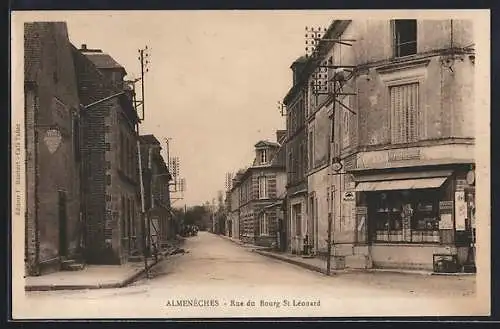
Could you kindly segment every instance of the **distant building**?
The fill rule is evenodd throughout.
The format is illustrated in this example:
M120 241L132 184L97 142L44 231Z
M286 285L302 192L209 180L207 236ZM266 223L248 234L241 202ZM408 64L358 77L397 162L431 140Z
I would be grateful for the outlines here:
M149 226L147 233L147 242L148 248L150 251L154 243L159 249L170 239L175 237L176 230L171 213L170 193L169 187L172 176L161 154L161 146L159 140L152 134L140 136L142 166L144 175L143 176L145 200L145 210L148 215Z
M270 246L276 243L277 237L277 230L280 213L274 208L265 208L281 201L285 194L286 175L285 170L285 148L278 143L266 141L259 141L255 146L255 158L251 167L241 174L239 179L236 185L240 192L239 205L240 237L245 242L265 246ZM283 132L279 130L277 138L281 138L280 143L284 140Z

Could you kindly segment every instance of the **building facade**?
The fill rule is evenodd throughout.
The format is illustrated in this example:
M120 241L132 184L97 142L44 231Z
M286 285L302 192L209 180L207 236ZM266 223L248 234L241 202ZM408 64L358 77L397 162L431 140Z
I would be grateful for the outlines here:
M140 230L139 204L138 152L137 144L138 136L136 130L139 120L132 102L132 93L124 86L123 79L126 74L125 70L110 56L99 50L88 49L84 44L81 49L74 49L74 54L80 99L81 103L85 105L93 103L114 95L118 95L82 111L82 155L84 163L82 180L83 184L84 221L86 226L85 249L87 262L93 264L121 264L127 262L128 257L134 250L140 247L137 241Z
M326 106L330 119L331 135L329 169L329 184L325 187L317 185L317 180L309 181L309 193L322 189L326 191L329 206L318 206L316 211L324 214L319 220L320 232L324 218L331 214L333 221L333 253L340 267L390 267L432 270L438 257L454 257L459 266L458 270L474 267L475 210L474 183L474 62L475 58L472 22L464 20L355 20L351 21L334 21L326 33L327 38L353 40L352 47L337 43L325 43L318 60L333 65L354 67L352 78L342 81L344 95L318 97L318 107ZM313 140L315 158L322 160L323 153ZM347 70L328 72L343 77L348 76ZM322 144L321 133L313 132Z
M230 203L229 214L231 219L232 227L232 237L237 239L241 239L240 220L240 181L244 170L239 170L236 174L234 178L232 179L232 183L230 193Z
M73 57L66 24L61 22L36 22L24 24L25 67L24 84L25 109L26 195L25 267L27 275L37 275L60 269L61 263L68 259L80 258L82 250L82 210L80 202L81 189L80 180L81 158L80 154L79 119L80 105Z
M175 226L171 214L169 185L172 177L161 153L162 148L158 139L153 135L140 135L141 153L141 163L143 174L144 197L145 209L148 224L147 228L146 241L147 249L150 251L155 248L160 249L166 244L168 240L173 238L175 233Z
M305 237L306 233L304 229L307 216L307 199L308 183L306 174L308 166L308 154L306 114L308 106L308 97L309 93L307 81L300 79L303 70L307 62L306 56L298 58L292 65L291 68L293 72L293 83L292 87L284 99L284 103L287 117L286 124L286 128L287 135L285 145L287 158L286 163L287 179L285 204L287 217L283 224L283 229L286 233L280 246L282 250L287 250L293 253L299 253L303 251Z
M240 235L243 242L264 246L271 246L276 244L278 234L277 233L278 224L281 214L276 207L269 207L281 201L285 195L286 176L285 167L285 148L277 143L265 141L259 141L255 146L255 152L256 156L252 166L247 169L241 176L237 184L240 194L239 198L240 230ZM281 130L277 134L283 143L285 136Z

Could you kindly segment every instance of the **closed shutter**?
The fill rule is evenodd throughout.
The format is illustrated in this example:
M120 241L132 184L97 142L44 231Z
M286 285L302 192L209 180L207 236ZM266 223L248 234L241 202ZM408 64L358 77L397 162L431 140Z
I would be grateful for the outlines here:
M414 142L418 140L417 121L418 123L418 83L413 83L399 86L391 87L390 91L391 123L391 139L393 144L406 143Z

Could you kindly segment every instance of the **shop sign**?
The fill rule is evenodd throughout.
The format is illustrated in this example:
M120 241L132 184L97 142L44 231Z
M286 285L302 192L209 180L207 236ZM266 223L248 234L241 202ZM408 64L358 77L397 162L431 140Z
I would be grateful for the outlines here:
M354 201L355 199L355 192L344 192L343 195L343 200L346 201Z
M402 161L409 160L420 159L420 149L410 149L406 150L389 151L388 158L390 162Z
M455 193L455 218L456 230L460 230L461 231L465 230L465 220L467 216L467 205L465 201L465 192L463 191L459 191Z
M453 201L440 201L439 204L439 208L440 212L442 212L451 213L453 208Z
M456 182L456 189L459 190L463 190L467 185L467 181L462 179L457 179Z
M453 229L453 225L452 214L450 213L445 213L447 214L442 214L440 215L439 228L441 230L449 229Z
M56 129L51 129L47 130L45 135L43 139L48 149L51 154L55 153L59 147L61 143L62 137L60 131Z

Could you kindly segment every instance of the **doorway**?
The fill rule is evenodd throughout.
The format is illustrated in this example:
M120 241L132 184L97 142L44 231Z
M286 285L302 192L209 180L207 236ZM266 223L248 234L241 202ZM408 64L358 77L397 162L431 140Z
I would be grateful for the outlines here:
M58 191L58 207L59 229L59 257L67 257L67 208L66 191Z

